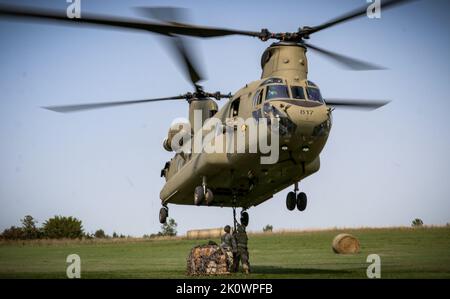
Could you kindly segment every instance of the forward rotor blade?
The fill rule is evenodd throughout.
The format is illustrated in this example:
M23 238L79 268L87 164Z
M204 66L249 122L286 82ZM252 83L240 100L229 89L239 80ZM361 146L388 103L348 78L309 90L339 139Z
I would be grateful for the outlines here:
M345 68L352 70L360 71L367 70L382 70L387 68L380 66L367 62L346 56L320 48L311 44L304 43L307 47L313 50L336 63Z
M137 104L144 103L161 101L186 99L186 95L180 95L180 96L160 98L140 100L127 101L107 102L100 103L78 104L69 105L53 106L47 106L42 108L53 111L63 113L67 113L83 111L104 108L108 108L117 106L121 106Z
M338 24L346 22L355 19L355 18L367 15L368 4L365 6L361 7L339 17L333 19L327 22L317 26L311 27L306 27L302 30L305 35L309 35L316 32L329 28ZM382 11L383 11L389 8L393 8L398 5L402 4L406 4L410 2L416 1L418 0L381 0L380 3L380 7Z
M168 35L171 37L164 40L174 54L186 75L192 83L195 89L199 92L199 87L198 82L204 80L205 78L199 71L198 64L194 58L193 51L192 52L193 46L185 39L180 36ZM180 24L186 20L184 16L188 13L185 9L172 7L137 7L133 9L139 14L146 17L150 17L166 23L175 25Z
M326 104L329 106L346 108L355 109L359 109L374 110L380 108L389 103L390 103L390 101L380 100L381 101L365 100L358 100L352 99L354 100L340 99L325 99Z
M197 26L185 24L181 25L152 23L150 22L145 22L128 18L122 18L110 16L90 14L81 14L81 18L69 19L64 12L48 9L44 9L22 6L0 5L0 16L15 18L27 19L36 21L51 22L58 22L62 24L76 24L78 23L92 25L97 25L120 29L126 29L150 31L161 34L175 34L206 38L211 37L216 37L232 35L241 35L259 37L261 32L256 32L239 30L213 27Z

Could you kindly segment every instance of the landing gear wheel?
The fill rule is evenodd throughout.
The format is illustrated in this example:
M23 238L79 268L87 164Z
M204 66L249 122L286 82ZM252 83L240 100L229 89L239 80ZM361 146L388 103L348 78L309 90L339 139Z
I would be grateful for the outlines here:
M296 195L294 192L290 192L287 194L286 201L286 206L289 211L293 211L295 208L297 204L297 200Z
M168 209L167 207L163 207L160 209L159 216L159 220L161 224L167 223L166 222L168 215Z
M241 224L245 226L248 226L249 222L249 216L247 212L243 211L242 213L241 211L241 216L240 221L241 219Z
M198 206L202 203L205 197L204 191L202 186L198 186L195 188L194 195L194 204Z
M304 211L306 209L307 203L307 197L305 193L304 192L300 192L297 197L297 209L300 211Z
M206 193L204 197L205 197L206 204L209 206L211 206L214 199L214 197L213 193L209 188L208 190L207 188Z

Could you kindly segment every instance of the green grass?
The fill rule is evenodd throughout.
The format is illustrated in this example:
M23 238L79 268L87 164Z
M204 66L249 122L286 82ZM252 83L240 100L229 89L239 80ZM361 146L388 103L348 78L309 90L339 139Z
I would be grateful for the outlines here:
M357 237L361 244L361 253L354 255L336 255L331 250L331 241L341 230L289 233L249 235L250 258L253 273L248 278L366 278L366 259L369 254L378 254L381 258L381 278L450 278L450 228L428 228L412 229L398 228L396 229L350 229L345 231ZM206 240L178 240L158 240L119 242L100 242L86 243L74 242L49 244L29 243L0 243L0 278L66 278L66 260L68 254L77 253L81 258L82 278L185 278L186 258L192 246L206 243ZM245 278L243 274L225 276L232 278Z

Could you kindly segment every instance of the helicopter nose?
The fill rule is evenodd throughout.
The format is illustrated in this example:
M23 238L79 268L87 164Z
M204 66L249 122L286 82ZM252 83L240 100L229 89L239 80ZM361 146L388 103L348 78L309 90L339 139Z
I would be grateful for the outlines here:
M328 136L331 126L331 113L328 109L325 104L316 102L295 100L290 100L276 103L272 103L276 108L284 112L289 120L293 125L293 127L288 134L283 134L283 131L280 132L280 144L284 150L295 150L300 148L305 153L311 150L316 152L321 150Z

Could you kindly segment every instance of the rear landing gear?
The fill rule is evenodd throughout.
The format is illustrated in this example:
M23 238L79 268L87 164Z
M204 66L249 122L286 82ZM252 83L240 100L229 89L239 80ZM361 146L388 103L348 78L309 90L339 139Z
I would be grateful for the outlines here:
M307 196L304 192L300 192L297 197L297 209L300 211L304 211L306 209L307 203Z
M159 220L161 224L167 223L166 222L168 215L168 208L167 206L163 206L160 210L159 215Z
M194 204L198 206L205 202L208 206L212 205L212 204L214 197L213 192L209 189L207 188L206 181L206 177L203 177L203 179L202 186L197 186L194 191Z
M303 211L306 209L307 203L307 196L304 192L296 193L299 191L298 187L298 183L295 183L294 191L287 194L286 201L286 206L289 211L293 211L297 206L298 211Z
M236 231L238 222L236 219L236 215L237 195L236 193L233 193L232 205L233 213L233 217L234 231ZM240 224L246 227L248 226L249 222L249 214L245 211L248 209L243 207L240 213Z
M295 209L297 202L297 200L295 192L290 192L287 194L286 201L286 206L289 211L293 211Z
M242 226L243 224L246 228L248 226L249 222L249 214L244 210L242 210L241 212L241 216L240 218Z

